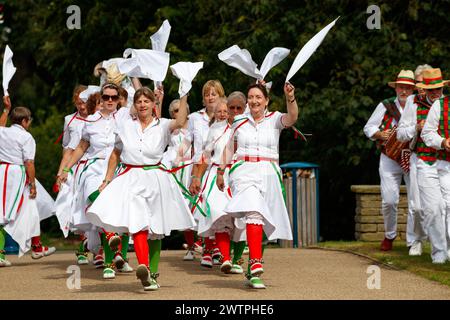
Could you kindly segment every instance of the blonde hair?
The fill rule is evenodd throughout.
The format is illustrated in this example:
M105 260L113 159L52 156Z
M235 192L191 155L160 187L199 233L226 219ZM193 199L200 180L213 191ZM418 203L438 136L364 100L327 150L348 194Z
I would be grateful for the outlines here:
M225 92L223 87L219 80L208 80L204 85L202 89L202 97L204 97L206 93L210 91L211 88L214 88L219 97L225 97Z

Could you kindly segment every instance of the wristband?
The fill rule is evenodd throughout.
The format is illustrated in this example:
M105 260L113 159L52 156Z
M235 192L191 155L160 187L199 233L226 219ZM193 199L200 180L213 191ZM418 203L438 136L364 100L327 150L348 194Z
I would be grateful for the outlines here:
M69 169L65 167L65 169L64 167L62 171L66 173L69 173L70 171L70 169Z
M103 180L103 183L106 183L107 185L112 181L110 180Z
M293 99L288 102L292 103L295 102L296 98L295 100L295 96Z
M197 179L202 180L200 178L194 175L191 175L191 179Z

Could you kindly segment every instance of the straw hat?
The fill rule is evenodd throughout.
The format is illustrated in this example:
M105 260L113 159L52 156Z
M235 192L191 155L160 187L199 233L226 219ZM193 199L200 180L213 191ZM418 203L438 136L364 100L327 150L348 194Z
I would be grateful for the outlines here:
M443 80L441 70L438 68L433 68L435 69L430 69L424 70L422 74L424 80L420 83L415 84L418 88L427 89L435 89L443 87L448 83L450 82L450 80Z
M395 88L396 84L403 84L415 86L415 79L413 71L409 70L401 70L397 77L396 81L390 82L388 84L390 87Z
M107 82L110 82L120 86L122 81L124 80L126 76L125 74L121 74L118 69L117 64L113 63L115 64L110 65L106 70L107 74Z

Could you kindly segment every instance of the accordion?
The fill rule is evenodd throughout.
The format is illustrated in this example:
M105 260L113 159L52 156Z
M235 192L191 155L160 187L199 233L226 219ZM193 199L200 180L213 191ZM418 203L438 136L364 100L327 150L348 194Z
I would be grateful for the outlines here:
M397 140L397 126L394 126L392 129L390 134L387 140L382 143L382 147L381 151L388 157L393 160L399 163L400 163L402 155L403 150L409 150L409 142L401 142Z

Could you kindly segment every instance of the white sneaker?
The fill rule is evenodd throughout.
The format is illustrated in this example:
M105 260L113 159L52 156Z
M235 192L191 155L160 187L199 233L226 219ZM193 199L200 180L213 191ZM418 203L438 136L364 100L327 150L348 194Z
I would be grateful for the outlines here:
M243 254L244 255L248 255L249 253L249 247L246 245L244 248L242 255Z
M11 266L11 262L5 259L0 258L0 267L7 267Z
M205 255L207 256L203 256L200 264L204 267L211 268L213 267L212 257L209 255Z
M190 250L189 249L183 258L184 261L193 261L194 259L194 252Z
M80 265L85 265L89 264L89 262L88 257L80 254L80 255L77 256L77 264Z
M231 269L230 272L232 274L243 274L243 272L244 272L242 267L241 266L237 264L233 264Z
M226 274L231 273L232 265L232 264L230 260L227 260L222 263L220 268L221 272L226 273Z
M106 267L108 268L104 268L103 273L103 279L114 279L115 277L115 272L112 268Z
M446 264L444 263L448 260L444 257L440 257L432 259L432 263L435 264Z
M39 259L45 256L48 256L52 254L56 251L56 248L54 247L48 247L42 246L42 250L39 252L32 251L32 254L31 252L32 259Z
M422 254L422 242L420 241L414 241L409 250L409 255L412 256L421 256Z
M134 271L134 270L126 261L123 265L123 267L119 269L118 267L118 271L124 273L128 273Z
M203 254L203 247L197 244L197 242L195 243L194 244L193 248L194 252L195 252L199 254Z

